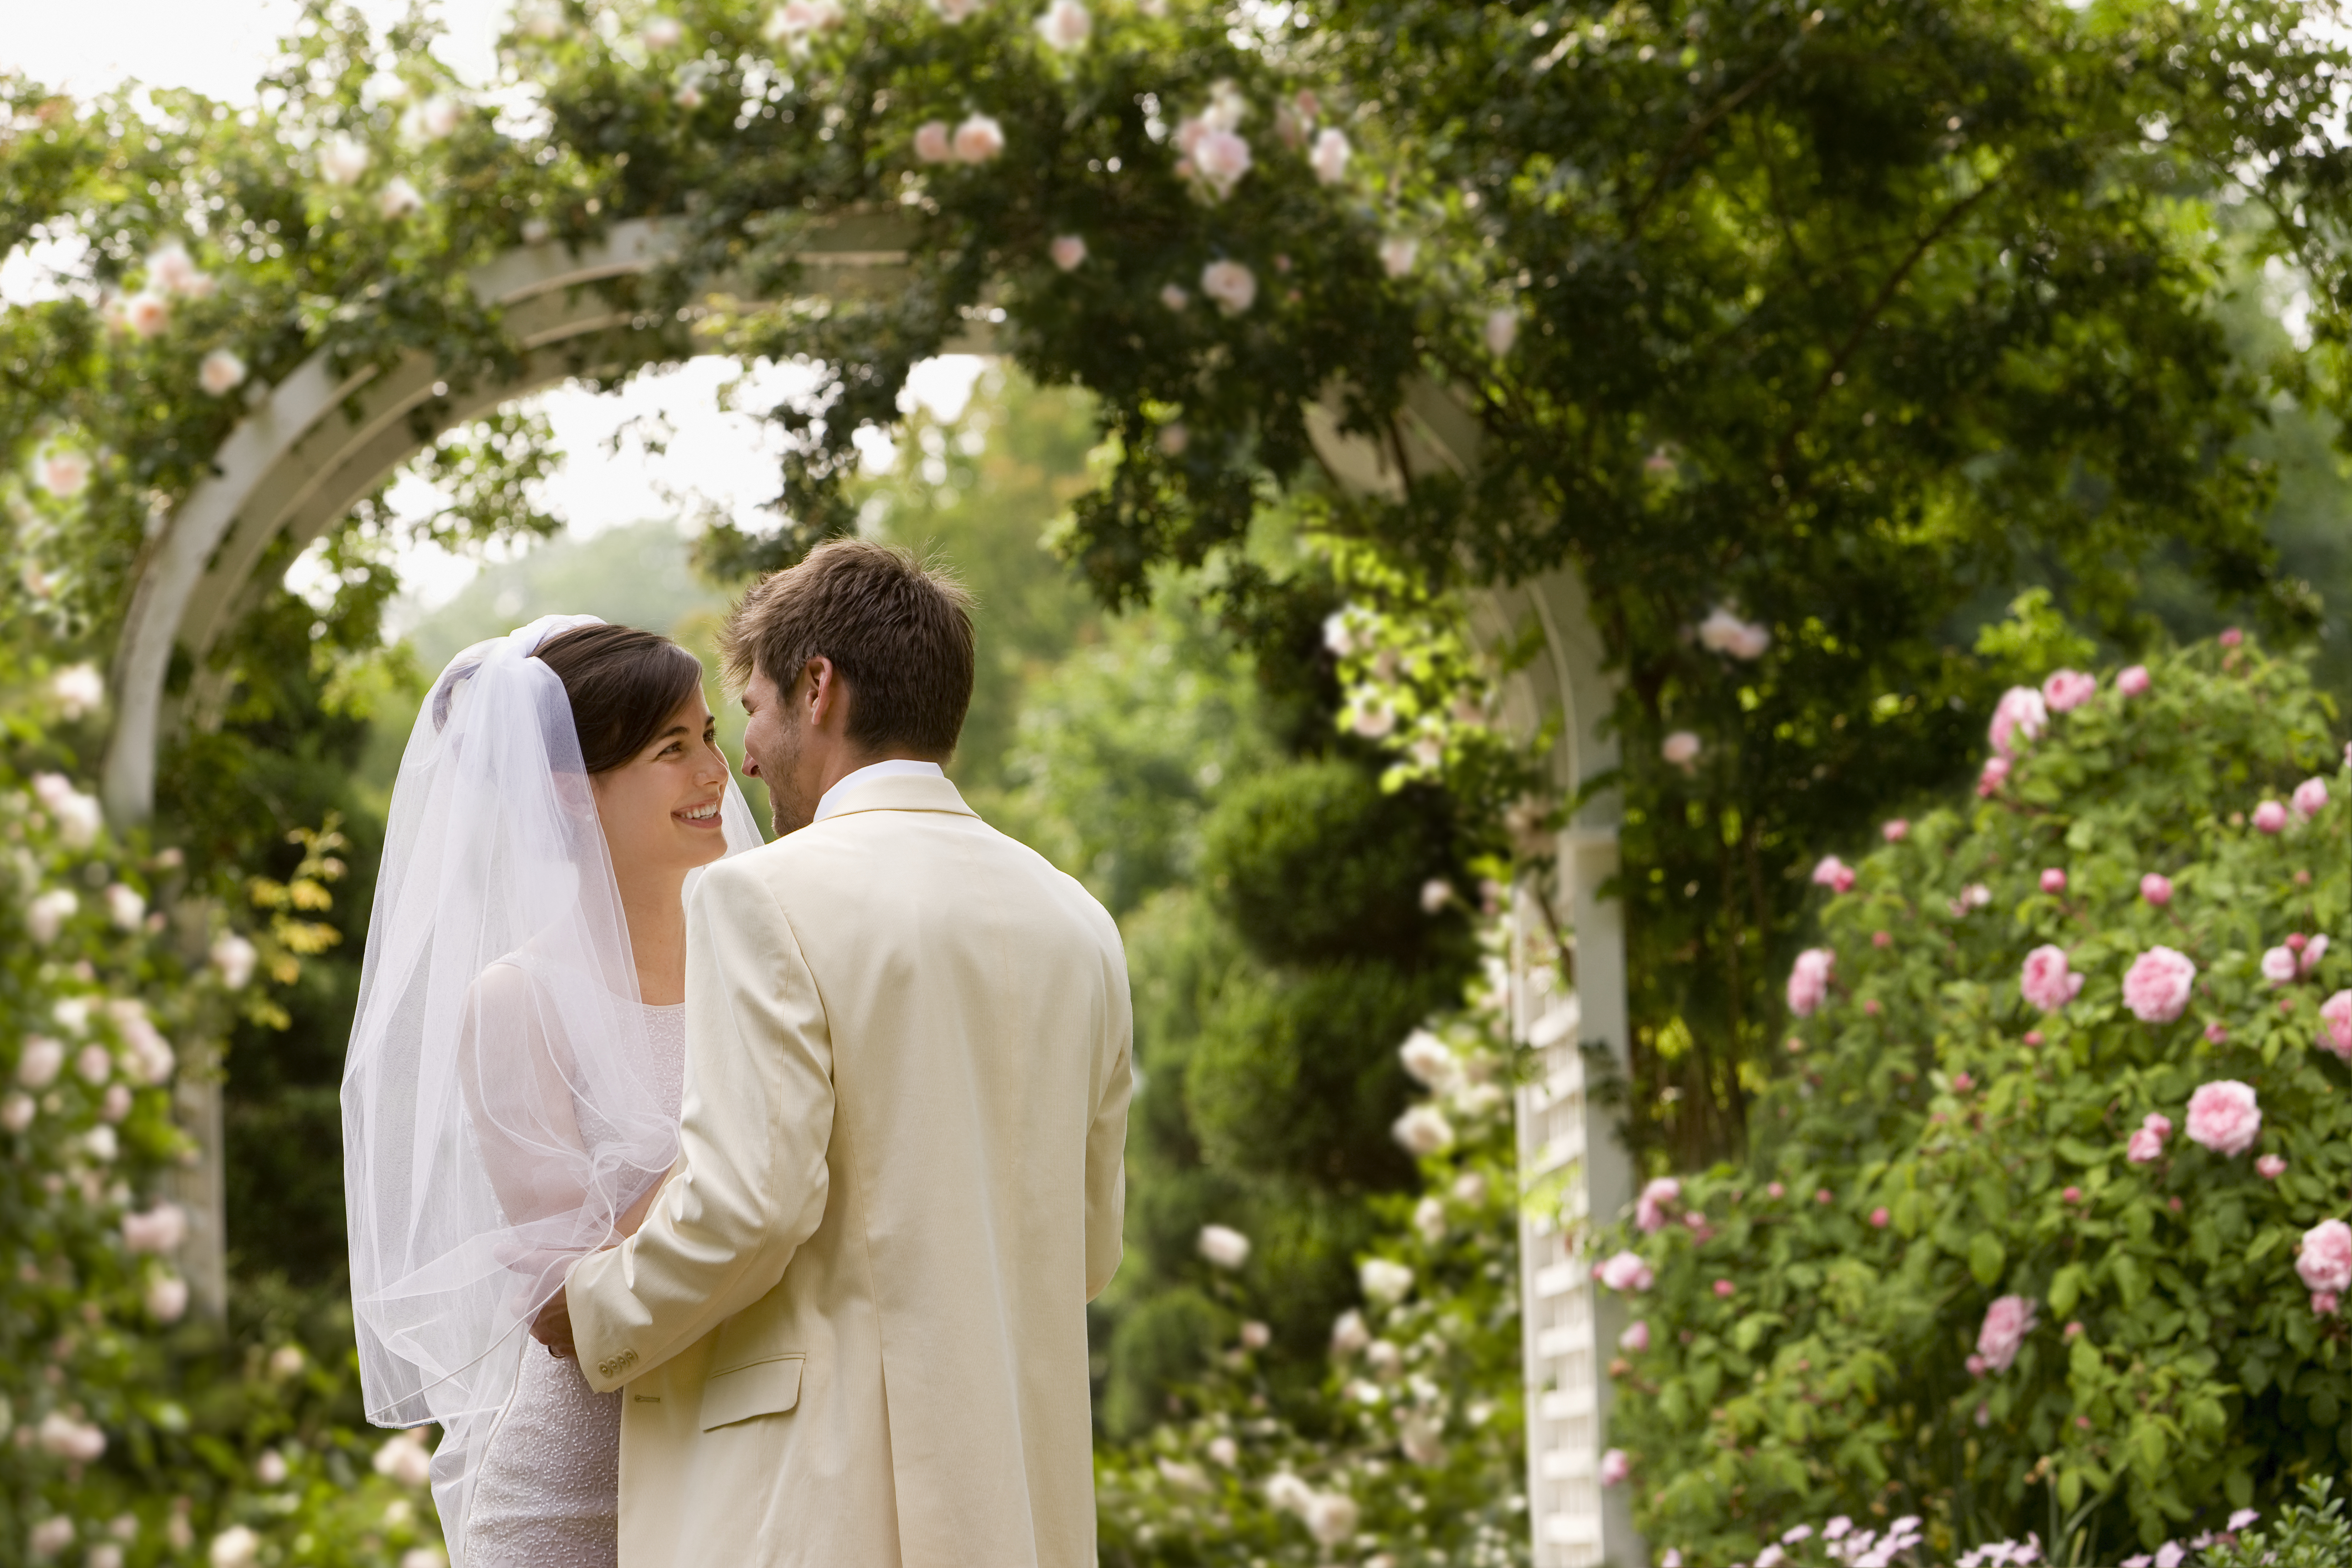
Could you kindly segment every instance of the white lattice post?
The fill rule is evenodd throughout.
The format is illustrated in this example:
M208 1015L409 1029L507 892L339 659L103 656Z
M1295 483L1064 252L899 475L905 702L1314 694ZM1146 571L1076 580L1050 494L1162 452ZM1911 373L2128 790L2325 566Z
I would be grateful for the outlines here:
M1612 1390L1605 1370L1624 1324L1622 1306L1592 1281L1590 1224L1612 1220L1631 1199L1633 1171L1607 1111L1591 1094L1585 1047L1604 1048L1622 1072L1629 1060L1622 910L1601 890L1618 870L1617 802L1606 795L1587 803L1558 839L1554 873L1545 883L1527 882L1514 891L1514 1027L1538 1053L1538 1075L1518 1094L1518 1145L1523 1192L1521 1239L1529 1522L1536 1568L1638 1567L1647 1555L1633 1527L1628 1495L1598 1483ZM1518 588L1489 594L1478 608L1481 629L1497 642L1533 619L1545 633L1545 654L1507 685L1505 721L1528 730L1557 713L1563 732L1552 760L1553 783L1565 794L1616 764L1615 742L1602 729L1614 696L1579 581L1564 570Z

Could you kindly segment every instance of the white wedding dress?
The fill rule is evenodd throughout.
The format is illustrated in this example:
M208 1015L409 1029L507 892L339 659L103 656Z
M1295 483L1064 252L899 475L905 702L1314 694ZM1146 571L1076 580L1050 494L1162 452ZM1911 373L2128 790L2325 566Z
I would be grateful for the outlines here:
M513 1396L490 1431L477 1475L465 1556L468 1568L617 1568L618 1453L623 1394L593 1393L574 1362L551 1356L536 1342L525 1341ZM653 1059L647 1079L671 1121L680 1113L684 1061L684 1006L680 1005L643 1007ZM592 1108L581 1105L582 1128L593 1142L603 1131Z

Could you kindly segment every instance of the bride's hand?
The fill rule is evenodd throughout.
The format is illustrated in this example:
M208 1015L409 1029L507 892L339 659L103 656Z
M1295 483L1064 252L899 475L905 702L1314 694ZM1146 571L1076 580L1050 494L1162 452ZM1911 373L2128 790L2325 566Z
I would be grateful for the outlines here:
M577 1359L566 1294L560 1289L532 1321L530 1331L532 1337L546 1345L552 1355L563 1359Z

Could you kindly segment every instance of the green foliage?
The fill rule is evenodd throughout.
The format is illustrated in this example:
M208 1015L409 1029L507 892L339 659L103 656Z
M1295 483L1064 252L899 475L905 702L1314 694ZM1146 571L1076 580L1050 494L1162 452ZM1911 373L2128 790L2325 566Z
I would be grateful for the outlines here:
M2207 1568L2342 1568L2352 1562L2352 1521L2345 1517L2345 1500L2333 1496L2335 1476L2315 1475L2304 1479L2297 1498L2279 1509L2271 1523L2240 1531L2204 1550L2199 1560Z
M1433 880L1449 884L1460 875L1453 858L1452 803L1434 790L1384 793L1362 766L1351 761L1300 762L1241 781L1224 794L1206 830L1202 872L1217 905L1257 953L1276 963L1315 963L1358 958L1412 963L1433 947L1432 914L1422 908L1423 889ZM1442 918L1458 931L1458 915Z
M415 1479L374 1473L375 1439L362 1436L348 1312L322 1314L268 1285L237 1296L229 1325L190 1316L190 1288L178 1267L188 1223L179 1173L194 1147L174 1121L174 1092L216 1074L220 1044L242 1018L251 1026L281 1016L277 997L332 931L320 923L340 841L331 829L299 835L300 859L287 880L198 878L184 856L105 833L94 801L57 773L21 773L22 764L60 758L78 724L54 696L0 653L6 696L8 760L0 760L0 1138L8 1157L0 1189L0 1436L15 1449L0 1490L0 1537L9 1562L58 1557L137 1565L188 1561L198 1542L244 1542L286 1563L386 1568L436 1536L428 1513L418 1513ZM233 892L257 909L251 940L226 928L222 910Z
M1097 1447L1097 1481L1102 1562L1120 1568L1180 1568L1241 1562L1304 1565L1342 1561L1435 1562L1502 1568L1527 1562L1515 1215L1517 1184L1504 1080L1513 1059L1501 990L1484 988L1433 1023L1454 1058L1425 1106L1450 1119L1457 1141L1420 1163L1421 1189L1372 1200L1373 1226L1351 1251L1362 1264L1362 1291L1348 1293L1345 1317L1318 1322L1316 1347L1303 1355L1284 1345L1282 1317L1293 1308L1279 1267L1269 1263L1285 1238L1252 1231L1247 1261L1230 1271L1194 1257L1192 1283L1144 1329L1121 1328L1120 1351L1169 1355L1166 1374L1181 1387L1179 1413L1139 1442ZM1210 1334L1207 1349L1181 1359L1178 1332L1154 1339L1181 1318L1181 1331ZM1299 1379L1291 1358L1311 1362L1314 1375ZM1501 939L1492 927L1482 935L1491 950Z
M1621 1361L1613 1436L1632 1454L1636 1517L1650 1540L1701 1564L1745 1560L1795 1522L1922 1514L1936 1550L2040 1533L2055 1560L2105 1562L2292 1495L2301 1477L2342 1468L2352 1368L2343 1318L2317 1310L2295 1268L2302 1236L2341 1212L2352 1131L2352 1037L2331 1037L2319 1007L2352 1008L2352 763L2303 666L2248 644L2200 647L2150 662L2148 690L2129 696L2113 681L2050 721L1965 808L1937 807L1890 837L1817 911L1833 984L1817 1011L1793 978L1785 1068L1755 1100L1745 1162L1686 1176L1661 1229L1624 1237L1655 1268L1648 1348ZM2232 1156L2188 1137L2190 1094L2216 1079L2251 1085L2262 1110L2260 1139ZM2126 971L2158 945L2186 954L2197 975L2177 1020L2144 1021L2124 999ZM2084 981L2074 1001L2042 1012L2021 990L2028 951L2047 946ZM2254 825L2255 806L2325 773L2329 804L2270 833ZM2038 1304L2011 1365L1978 1331L1998 1297ZM2265 979L2264 952L2293 973L2294 932L2336 941L2296 979ZM2126 1158L2126 1143L2152 1114L2179 1129L2151 1161ZM2169 878L2168 900L2143 895L2147 874Z

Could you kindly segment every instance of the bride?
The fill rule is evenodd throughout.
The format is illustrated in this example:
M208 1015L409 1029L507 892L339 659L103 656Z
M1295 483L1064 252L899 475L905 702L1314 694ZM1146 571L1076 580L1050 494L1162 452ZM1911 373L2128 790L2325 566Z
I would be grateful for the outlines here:
M394 793L342 1092L353 1296L367 1415L379 1426L442 1426L431 1477L454 1568L586 1568L615 1563L620 1394L593 1394L572 1361L551 1359L524 1331L578 1257L633 1231L677 1152L683 1068L684 891L699 868L761 841L715 741L698 658L665 637L583 617L550 617L461 652L436 679L416 721Z

